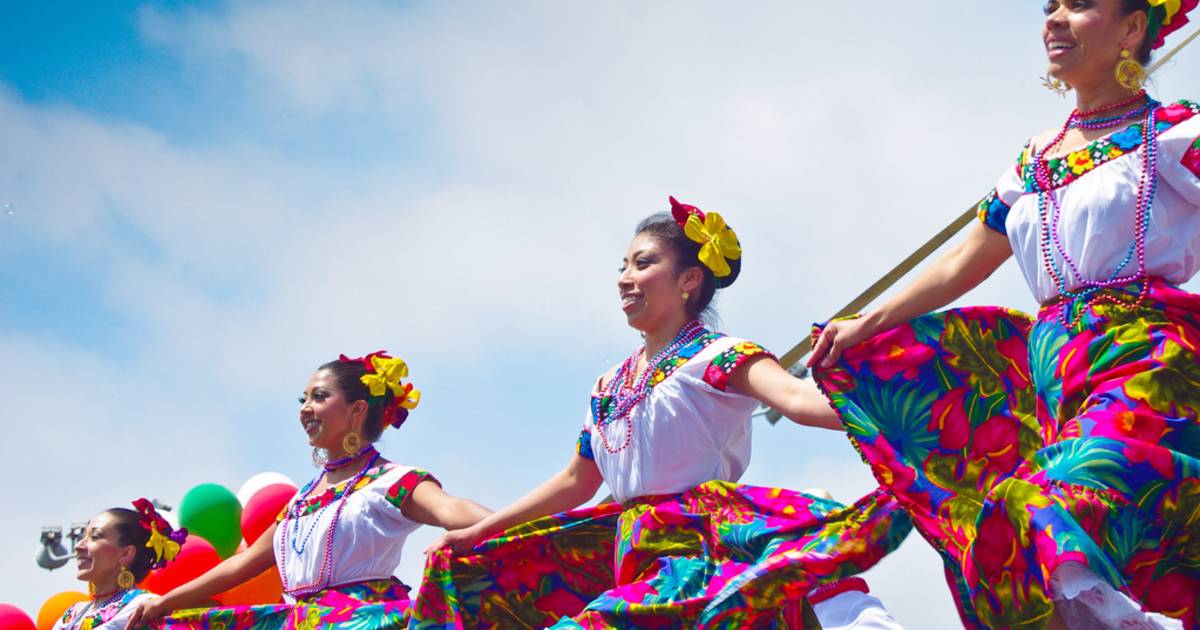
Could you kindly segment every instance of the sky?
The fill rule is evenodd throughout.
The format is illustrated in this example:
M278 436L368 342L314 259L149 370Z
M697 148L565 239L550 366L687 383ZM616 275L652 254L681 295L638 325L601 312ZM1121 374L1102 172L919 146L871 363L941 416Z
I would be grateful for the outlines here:
M143 495L174 504L190 487L210 481L235 489L256 472L279 471L301 484L315 475L295 402L313 368L329 359L385 349L405 358L424 397L402 430L387 432L380 446L389 458L432 471L449 491L499 509L562 467L571 456L593 380L640 342L619 310L615 271L639 219L667 208L667 195L724 214L745 249L741 278L717 297L721 329L781 353L984 194L1032 134L1060 124L1072 106L1041 87L1040 3L967 0L851 5L840 3L669 1L450 3L278 0L188 3L114 1L5 3L0 9L0 414L0 471L10 481L8 518L0 519L0 600L34 613L50 594L82 588L70 567L47 573L32 562L41 526L74 523ZM756 420L753 461L742 482L799 489L822 487L849 503L875 485L843 434ZM955 627L957 620L937 556L916 533L865 577L907 628ZM1152 89L1165 100L1200 96L1200 45L1165 67ZM1011 261L961 303L1035 306ZM415 586L431 527L410 537L398 575Z

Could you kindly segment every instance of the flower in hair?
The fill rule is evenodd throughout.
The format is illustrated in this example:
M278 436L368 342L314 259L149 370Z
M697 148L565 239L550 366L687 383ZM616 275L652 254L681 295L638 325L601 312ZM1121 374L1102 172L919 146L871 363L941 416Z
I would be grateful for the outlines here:
M1197 0L1148 0L1148 5L1152 8L1149 14L1150 20L1149 35L1156 38L1151 48L1156 49L1163 45L1167 36L1181 28L1189 22L1187 14L1199 4ZM1162 11L1154 11L1158 8Z
M173 561L180 551L183 543L187 536L186 528L173 529L168 521L158 513L152 502L144 498L139 498L133 502L133 506L141 513L140 523L143 528L151 533L145 547L155 550L155 560L150 566L155 569L162 568L168 562Z
M728 227L719 213L715 212L705 213L697 207L679 203L674 197L670 197L673 216L688 238L702 245L698 256L701 263L711 270L717 278L724 278L730 275L732 271L727 261L739 259L742 252L736 235L732 229Z
M363 363L367 371L360 379L367 388L371 398L383 398L390 391L393 396L393 402L385 411L385 415L390 418L389 424L398 428L407 417L409 410L415 409L420 400L420 391L415 389L412 384L403 381L408 375L408 367L402 359L389 356L385 351L378 351L358 359L351 359L342 354L339 360Z

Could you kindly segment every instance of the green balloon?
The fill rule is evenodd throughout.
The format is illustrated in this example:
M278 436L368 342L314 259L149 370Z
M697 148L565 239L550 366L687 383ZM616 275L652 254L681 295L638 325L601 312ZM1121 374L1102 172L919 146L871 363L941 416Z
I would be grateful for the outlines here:
M240 523L242 507L235 494L219 484L205 483L194 487L185 494L180 503L178 512L179 524L190 532L210 542L221 558L226 558L235 553L242 538Z

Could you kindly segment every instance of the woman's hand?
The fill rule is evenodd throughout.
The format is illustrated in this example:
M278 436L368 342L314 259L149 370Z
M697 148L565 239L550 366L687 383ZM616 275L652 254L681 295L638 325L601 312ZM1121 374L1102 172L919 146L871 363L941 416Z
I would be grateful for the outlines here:
M471 527L447 531L427 547L424 553L429 555L445 547L451 548L454 553L460 553L471 550L484 537L477 527Z
M813 348L810 358L807 364L809 368L818 367L829 367L835 364L845 350L858 344L874 335L877 331L867 318L856 318L831 322L823 329Z
M164 599L158 595L139 602L129 619L126 625L126 630L135 630L156 621L163 616L172 612L168 605L164 603Z

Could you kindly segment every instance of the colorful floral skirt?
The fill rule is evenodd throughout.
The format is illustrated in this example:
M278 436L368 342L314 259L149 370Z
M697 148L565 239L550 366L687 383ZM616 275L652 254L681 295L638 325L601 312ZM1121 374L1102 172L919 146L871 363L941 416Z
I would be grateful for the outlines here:
M347 630L376 630L388 628L404 628L408 625L409 605L409 588L396 579L369 581L335 587L306 598L294 604L285 604L186 609L178 611L164 618L159 624L163 630L258 630L336 628Z
M1196 625L1200 588L1200 297L1152 280L1146 301L1138 308L1108 304L1045 307L1035 322L1018 312L989 307L960 309L924 316L847 350L836 367L818 372L817 379L844 422L850 438L879 481L905 506L918 530L941 553L964 623L973 628L1042 628L1056 608L1052 577L1067 563L1077 563L1149 609ZM1116 298L1133 299L1140 284L1111 292Z
M680 495L642 498L623 505L611 503L543 518L511 529L481 544L472 555L450 555L444 550L431 557L420 593L413 605L411 628L680 628L819 628L804 595L816 584L862 572L900 544L912 526L905 512L882 488L851 506L791 491L710 481Z

